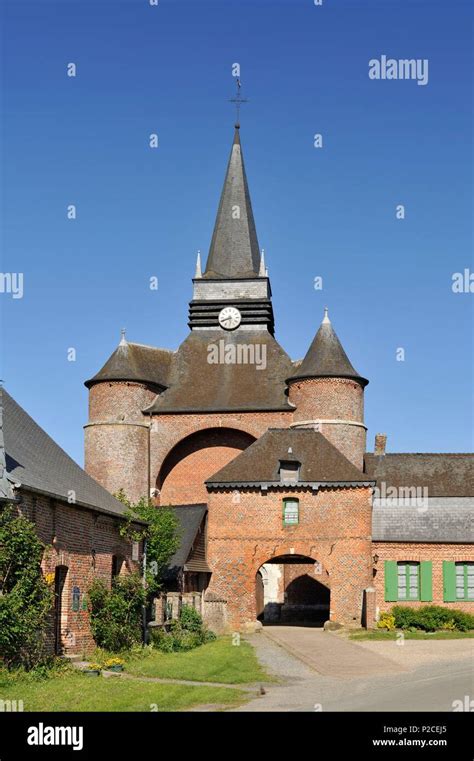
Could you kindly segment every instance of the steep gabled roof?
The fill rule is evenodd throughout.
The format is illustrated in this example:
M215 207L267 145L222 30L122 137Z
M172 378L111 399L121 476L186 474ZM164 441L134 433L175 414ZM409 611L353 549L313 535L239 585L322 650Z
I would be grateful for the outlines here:
M239 129L236 125L229 162L227 168L205 271L203 278L251 278L258 277L260 265L260 253L240 142Z
M97 382L106 381L134 381L146 383L156 387L166 388L171 363L174 353L168 349L157 348L135 343L131 343L122 338L121 342L98 373L92 378L86 381L85 385L89 388Z
M125 510L124 506L81 468L16 402L4 389L2 393L3 405L3 431L4 435L6 468L10 479L21 486L67 502L72 492L75 496L75 504L113 515L122 516Z
M474 454L440 453L393 453L380 456L372 453L365 453L365 470L369 476L377 480L378 484L384 483L387 487L412 487L427 488L428 497L474 497Z
M293 375L288 379L291 381L299 379L325 377L337 377L354 379L364 386L368 384L368 380L359 375L352 365L337 336L328 317L326 308L324 318L301 364L295 368Z
M275 484L280 483L279 469L281 461L295 460L300 463L299 484L325 483L330 484L367 484L372 480L356 467L333 445L320 433L310 429L270 429L229 463L209 478L206 483L209 488L226 484L230 485Z
M177 531L180 544L178 548L168 563L168 568L165 574L166 579L174 578L184 567L192 549L207 512L207 505L204 503L172 506L173 511L178 521L178 527ZM204 564L202 570L206 569Z

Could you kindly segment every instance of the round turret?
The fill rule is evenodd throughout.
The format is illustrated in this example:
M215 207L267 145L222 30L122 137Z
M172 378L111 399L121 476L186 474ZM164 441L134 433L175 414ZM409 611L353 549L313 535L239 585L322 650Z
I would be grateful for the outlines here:
M325 309L324 319L304 359L288 380L289 390L289 400L295 407L293 427L302 428L309 427L318 430L351 462L362 470L366 443L366 428L364 424L364 389L368 381L358 374L350 362L334 330Z

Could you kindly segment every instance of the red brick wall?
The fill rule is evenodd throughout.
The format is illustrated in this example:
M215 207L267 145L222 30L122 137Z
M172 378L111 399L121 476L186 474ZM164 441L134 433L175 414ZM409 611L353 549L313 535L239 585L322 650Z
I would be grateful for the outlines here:
M117 518L96 514L90 511L28 492L22 492L22 502L19 508L20 513L35 523L39 538L47 545L42 565L44 573L54 575L57 566L67 566L68 571L62 597L62 609L61 632L65 653L80 653L90 651L95 646L90 632L88 612L81 609L77 612L72 610L72 591L75 586L80 587L81 601L95 578L101 578L110 586L112 575L112 555L118 555L125 559L121 574L138 569L138 564L131 560L131 544L120 536L118 531L119 523ZM54 630L51 626L48 643L52 651L54 644ZM95 549L95 561L93 555Z
M474 613L474 602L443 602L443 560L459 562L460 561L474 561L474 546L470 544L461 545L457 544L400 543L373 542L373 554L377 554L379 558L375 567L377 571L373 583L376 589L376 602L381 611L387 611L397 604L415 607L432 604L461 609L467 612ZM432 561L432 580L433 598L432 602L404 601L399 603L393 602L385 602L384 560L407 561Z
M159 499L160 504L166 504L207 501L207 493L203 484L206 479L232 459L254 439L259 437L270 427L287 427L292 420L292 413L268 413L187 414L165 415L154 417L151 440L152 479L159 489L164 487ZM175 464L176 472L169 468L171 462ZM183 462L182 456L189 458ZM216 428L223 433L218 434ZM221 450L218 445L222 442Z
M294 415L294 422L324 419L353 421L363 423L364 419L364 391L360 384L348 379L336 378L318 378L298 381L290 384L289 393L289 399L296 407ZM366 432L363 427L350 425L323 423L320 431L357 467L362 469L366 443Z
M254 438L248 434L238 431L222 428L202 431L187 438L176 446L165 460L159 475L157 485L160 490L160 505L207 502L207 491L204 484L205 480L225 465L253 442Z
M123 487L130 500L135 501L148 493L147 473L148 469L148 432L149 418L140 411L151 404L157 394L142 384L127 382L103 382L92 386L89 395L89 421L85 428L85 470L113 494ZM293 412L236 413L207 413L160 415L154 416L151 434L151 483L155 484L159 478L161 469L166 457L177 444L190 435L206 429L226 428L248 433L256 439L270 427L286 427L292 422ZM196 501L203 498L203 481L211 474L205 466L200 477L193 471L190 484L185 495L176 492L177 501ZM217 469L227 463L239 449L228 452L228 458L223 451L220 458L216 455ZM194 494L196 483L200 484L200 497L189 500L189 496ZM207 463L195 462L197 468ZM175 499L171 492L166 499ZM177 472L176 481L182 480Z
M228 600L229 617L233 627L240 627L256 619L255 576L260 566L270 559L284 555L300 555L319 561L329 573L331 590L331 619L351 624L360 624L363 591L371 582L371 509L368 488L348 489L322 489L315 495L309 489L292 492L300 501L300 519L298 525L283 527L282 522L282 498L290 495L278 490L271 490L263 494L256 490L241 490L238 503L231 492L209 492L208 561L212 571L210 589Z

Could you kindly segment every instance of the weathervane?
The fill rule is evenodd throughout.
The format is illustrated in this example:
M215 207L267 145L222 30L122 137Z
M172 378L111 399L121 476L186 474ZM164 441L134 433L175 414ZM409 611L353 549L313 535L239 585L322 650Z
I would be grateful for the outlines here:
M237 89L236 96L228 101L236 104L236 125L235 123L236 128L240 128L240 107L242 103L248 102L248 99L242 98L240 93L241 87L241 83L240 78L236 78Z

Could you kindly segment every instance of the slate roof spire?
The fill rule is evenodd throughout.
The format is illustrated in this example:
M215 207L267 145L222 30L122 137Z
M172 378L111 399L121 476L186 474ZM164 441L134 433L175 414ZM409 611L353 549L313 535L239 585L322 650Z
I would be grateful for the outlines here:
M328 316L328 310L326 306L321 325L304 358L302 364L298 366L289 381L305 378L334 377L351 378L357 381L365 387L369 381L361 376L352 365L343 348Z
M215 224L205 271L202 277L225 279L258 277L260 270L260 253L243 159L239 133L240 127L236 123L233 141Z

